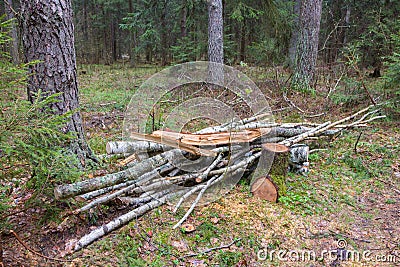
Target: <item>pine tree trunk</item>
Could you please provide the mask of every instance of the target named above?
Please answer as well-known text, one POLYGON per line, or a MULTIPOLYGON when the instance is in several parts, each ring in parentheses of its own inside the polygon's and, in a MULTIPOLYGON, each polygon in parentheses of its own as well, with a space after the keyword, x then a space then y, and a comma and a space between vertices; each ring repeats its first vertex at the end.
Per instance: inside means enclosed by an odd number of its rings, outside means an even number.
MULTIPOLYGON (((59 102, 50 104, 50 110, 56 114, 64 114, 68 112, 79 108, 78 91, 76 72, 76 59, 74 43, 74 37, 73 18, 71 0, 21 0, 22 16, 22 26, 23 43, 25 55, 25 61, 30 62, 34 60, 40 60, 40 62, 34 65, 29 67, 29 76, 27 88, 28 93, 28 97, 31 102, 35 101, 38 91, 41 90, 43 96, 47 96, 57 93, 62 93, 59 102)), ((74 132, 76 135, 76 141, 71 144, 72 151, 77 154, 83 167, 87 158, 96 160, 93 154, 86 142, 80 113, 77 111, 71 117, 71 119, 64 129, 61 129, 66 132, 74 132)))
MULTIPOLYGON (((10 54, 12 58, 14 64, 18 64, 20 63, 19 50, 19 43, 17 25, 17 21, 13 21, 11 25, 11 35, 12 41, 10 49, 10 54)), ((11 0, 6 0, 5 3, 5 11, 7 16, 7 20, 15 19, 15 17, 12 8, 13 10, 13 1, 11 0)))
POLYGON ((293 85, 300 87, 304 87, 309 88, 312 84, 314 77, 318 51, 318 37, 320 29, 320 25, 322 4, 322 0, 302 0, 300 5, 299 28, 299 34, 296 49, 294 72, 293 81, 293 85))
POLYGON ((209 0, 208 9, 209 18, 208 33, 209 37, 208 46, 208 59, 210 62, 223 63, 223 27, 222 4, 222 0, 209 0))
MULTIPOLYGON (((135 67, 136 65, 136 55, 135 51, 136 45, 136 33, 132 31, 134 30, 129 30, 129 51, 129 61, 130 67, 135 67)), ((134 11, 133 6, 133 2, 134 1, 130 0, 128 2, 128 11, 131 15, 134 11)))
POLYGON ((345 47, 348 41, 348 34, 350 25, 351 7, 349 3, 346 8, 345 23, 345 27, 343 37, 342 46, 345 47))
POLYGON ((290 41, 289 46, 289 52, 288 50, 289 56, 289 64, 291 69, 293 69, 295 64, 296 47, 298 40, 299 26, 299 22, 300 8, 301 0, 295 0, 294 2, 293 13, 295 17, 294 18, 292 32, 290 41))
POLYGON ((209 82, 216 84, 223 84, 223 68, 221 64, 223 64, 223 19, 222 0, 208 0, 208 13, 209 17, 208 26, 208 61, 212 62, 209 66, 209 82), (212 64, 217 62, 218 64, 212 64))
POLYGON ((167 24, 166 17, 167 1, 163 2, 163 7, 160 18, 161 26, 161 51, 161 64, 162 66, 166 66, 167 64, 168 43, 167 36, 167 24))
POLYGON ((181 37, 186 37, 187 35, 187 0, 182 0, 181 15, 181 21, 180 25, 181 31, 181 37))

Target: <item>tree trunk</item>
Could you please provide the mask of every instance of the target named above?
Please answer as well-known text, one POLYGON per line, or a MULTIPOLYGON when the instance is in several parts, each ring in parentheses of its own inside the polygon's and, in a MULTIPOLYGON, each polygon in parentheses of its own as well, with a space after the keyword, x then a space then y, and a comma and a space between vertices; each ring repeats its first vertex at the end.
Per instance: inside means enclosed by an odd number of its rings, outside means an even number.
POLYGON ((111 64, 117 61, 117 47, 116 36, 116 32, 114 19, 113 17, 110 21, 110 34, 111 40, 110 38, 111 56, 111 64))
POLYGON ((346 8, 345 22, 345 26, 343 40, 342 45, 343 47, 347 44, 348 40, 348 34, 350 25, 351 7, 349 3, 346 8))
MULTIPOLYGON (((34 65, 29 67, 29 76, 27 88, 28 94, 28 98, 32 103, 37 97, 37 93, 41 90, 43 96, 47 96, 57 93, 62 93, 59 97, 59 102, 50 104, 49 109, 56 114, 63 114, 79 108, 77 79, 76 74, 76 59, 74 43, 74 34, 72 9, 70 0, 21 0, 22 18, 22 25, 23 43, 25 55, 25 61, 30 62, 34 60, 40 60, 40 62, 34 65)), ((74 132, 76 135, 76 141, 71 144, 72 151, 77 154, 83 167, 87 158, 96 160, 85 139, 81 116, 78 110, 71 117, 65 128, 61 129, 65 132, 74 132)))
MULTIPOLYGON (((20 63, 19 50, 19 43, 17 26, 17 22, 13 21, 11 25, 11 35, 12 41, 10 49, 10 54, 12 58, 14 64, 18 64, 20 63)), ((13 2, 12 0, 9 0, 5 1, 5 11, 7 16, 7 20, 15 19, 15 17, 13 11, 13 2)))
POLYGON ((222 0, 209 0, 208 9, 209 18, 208 33, 209 38, 208 43, 208 59, 210 62, 223 63, 223 27, 222 4, 222 0))
POLYGON ((241 23, 240 40, 240 61, 245 61, 245 55, 246 37, 246 20, 244 17, 242 24, 241 23))
POLYGON ((318 52, 318 37, 320 29, 320 24, 322 4, 322 0, 302 0, 300 5, 299 26, 299 34, 296 49, 294 72, 292 84, 295 86, 302 88, 309 88, 313 82, 318 52))
POLYGON ((180 26, 181 28, 181 37, 186 37, 187 35, 187 4, 187 0, 182 0, 181 15, 181 22, 180 26))
POLYGON ((211 63, 209 66, 209 82, 213 84, 223 84, 223 66, 220 64, 223 64, 223 19, 222 0, 208 0, 208 13, 209 17, 208 26, 208 59, 211 63))
MULTIPOLYGON (((131 30, 129 30, 129 41, 130 39, 129 46, 129 57, 130 67, 135 67, 136 63, 136 55, 135 51, 136 45, 136 29, 135 31, 131 30)), ((133 2, 134 1, 130 0, 128 2, 128 10, 131 15, 134 11, 133 6, 133 2)))
POLYGON ((292 31, 291 37, 289 45, 289 52, 288 50, 289 56, 289 65, 291 69, 294 69, 295 61, 296 49, 296 45, 298 40, 299 26, 300 4, 301 0, 295 0, 294 3, 293 11, 294 17, 292 31))
POLYGON ((161 64, 162 66, 166 66, 167 64, 167 50, 168 46, 167 35, 167 28, 166 15, 167 3, 165 0, 163 3, 163 8, 161 14, 160 20, 161 24, 161 64))

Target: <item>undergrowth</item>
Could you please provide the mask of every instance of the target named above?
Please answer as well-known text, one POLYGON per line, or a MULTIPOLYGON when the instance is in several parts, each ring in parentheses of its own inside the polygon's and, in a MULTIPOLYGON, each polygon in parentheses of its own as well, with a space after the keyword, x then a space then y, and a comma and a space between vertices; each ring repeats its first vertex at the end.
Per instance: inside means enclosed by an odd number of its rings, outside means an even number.
MULTIPOLYGON (((50 196, 53 192, 52 184, 76 180, 81 172, 76 168, 78 159, 69 153, 68 144, 74 136, 70 133, 65 135, 61 130, 73 112, 60 115, 51 114, 47 109, 48 105, 58 101, 59 94, 43 97, 39 91, 35 103, 30 103, 25 95, 26 75, 26 69, 31 64, 37 64, 33 62, 27 64, 13 65, 8 54, 0 51, 0 88, 3 96, 0 101, 0 192, 0 213, 1 218, 14 206, 16 192, 26 189, 32 189, 33 195, 26 204, 42 203, 42 196, 50 196), (10 201, 13 194, 14 201, 10 201)), ((0 33, 0 44, 4 44, 10 41, 6 31, 0 33)), ((0 22, 0 29, 8 29, 10 21, 0 22)))

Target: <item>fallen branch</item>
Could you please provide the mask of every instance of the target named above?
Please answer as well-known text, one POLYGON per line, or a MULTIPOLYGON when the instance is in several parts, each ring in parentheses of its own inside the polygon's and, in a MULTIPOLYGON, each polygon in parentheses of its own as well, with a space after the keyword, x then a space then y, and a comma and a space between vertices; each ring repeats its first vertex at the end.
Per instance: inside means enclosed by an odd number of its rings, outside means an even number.
POLYGON ((241 241, 241 238, 240 238, 233 240, 231 243, 217 247, 210 248, 198 253, 189 254, 182 257, 182 258, 195 257, 199 255, 206 254, 216 250, 224 249, 229 248, 234 244, 237 242, 241 241))
POLYGON ((169 158, 171 160, 175 153, 179 152, 179 150, 170 150, 145 160, 130 168, 116 173, 110 174, 79 182, 71 184, 57 186, 54 190, 54 192, 56 199, 61 199, 77 195, 82 194, 95 190, 110 186, 116 184, 136 179, 142 175, 158 167, 167 163, 169 158))
POLYGON ((205 185, 197 186, 200 187, 201 187, 201 189, 197 197, 189 209, 179 222, 174 225, 173 228, 174 229, 175 229, 181 225, 189 216, 196 206, 200 200, 204 193, 209 187, 215 183, 213 182, 217 182, 223 179, 224 177, 224 175, 220 175, 222 176, 215 176, 208 181, 205 185))
POLYGON ((171 149, 172 148, 161 144, 160 144, 152 142, 142 141, 131 142, 123 141, 116 141, 114 142, 108 142, 106 145, 106 150, 107 154, 130 154, 142 152, 156 152, 163 151, 171 149))
POLYGON ((126 224, 130 221, 142 215, 148 211, 160 206, 164 204, 169 200, 180 195, 180 194, 184 193, 184 190, 172 193, 158 199, 156 199, 137 208, 115 219, 104 225, 99 227, 88 234, 84 236, 75 244, 74 251, 78 251, 83 248, 100 238, 114 230, 126 224))
POLYGON ((152 171, 141 176, 141 179, 136 180, 132 180, 112 186, 104 188, 89 192, 79 196, 77 197, 87 200, 89 200, 93 198, 107 193, 113 191, 129 186, 136 183, 139 186, 141 183, 137 180, 147 181, 146 177, 149 176, 153 178, 158 176, 157 175, 157 174, 161 174, 170 170, 174 168, 175 167, 168 163, 166 164, 161 166, 152 171))

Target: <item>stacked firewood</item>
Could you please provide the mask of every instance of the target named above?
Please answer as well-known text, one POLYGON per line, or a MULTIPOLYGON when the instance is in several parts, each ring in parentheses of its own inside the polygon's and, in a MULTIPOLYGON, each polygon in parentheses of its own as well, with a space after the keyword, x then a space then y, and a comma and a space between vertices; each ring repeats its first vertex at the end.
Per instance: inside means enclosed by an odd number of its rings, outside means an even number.
MULTIPOLYGON (((131 209, 127 212, 75 241, 72 251, 77 251, 132 220, 157 207, 166 203, 173 203, 175 212, 185 204, 188 208, 187 212, 175 226, 179 227, 185 221, 196 206, 207 200, 212 200, 212 195, 220 195, 227 192, 244 174, 260 175, 254 173, 260 157, 264 160, 265 151, 276 153, 290 151, 290 147, 299 147, 298 143, 323 137, 332 138, 338 135, 345 129, 368 126, 369 122, 384 117, 377 114, 377 110, 370 106, 346 118, 333 122, 328 121, 320 124, 308 123, 274 123, 269 120, 272 114, 268 113, 221 125, 206 128, 194 133, 180 133, 169 131, 156 131, 150 134, 131 133, 131 138, 136 141, 124 141, 108 142, 106 149, 109 155, 122 155, 126 157, 120 164, 126 167, 121 171, 71 184, 60 185, 55 188, 55 195, 57 199, 76 197, 84 202, 83 206, 73 212, 76 214, 89 211, 94 207, 116 200, 131 209)), ((304 162, 297 162, 292 157, 290 166, 301 169, 308 166, 303 166, 304 162)), ((255 184, 264 183, 257 180, 255 184)))

